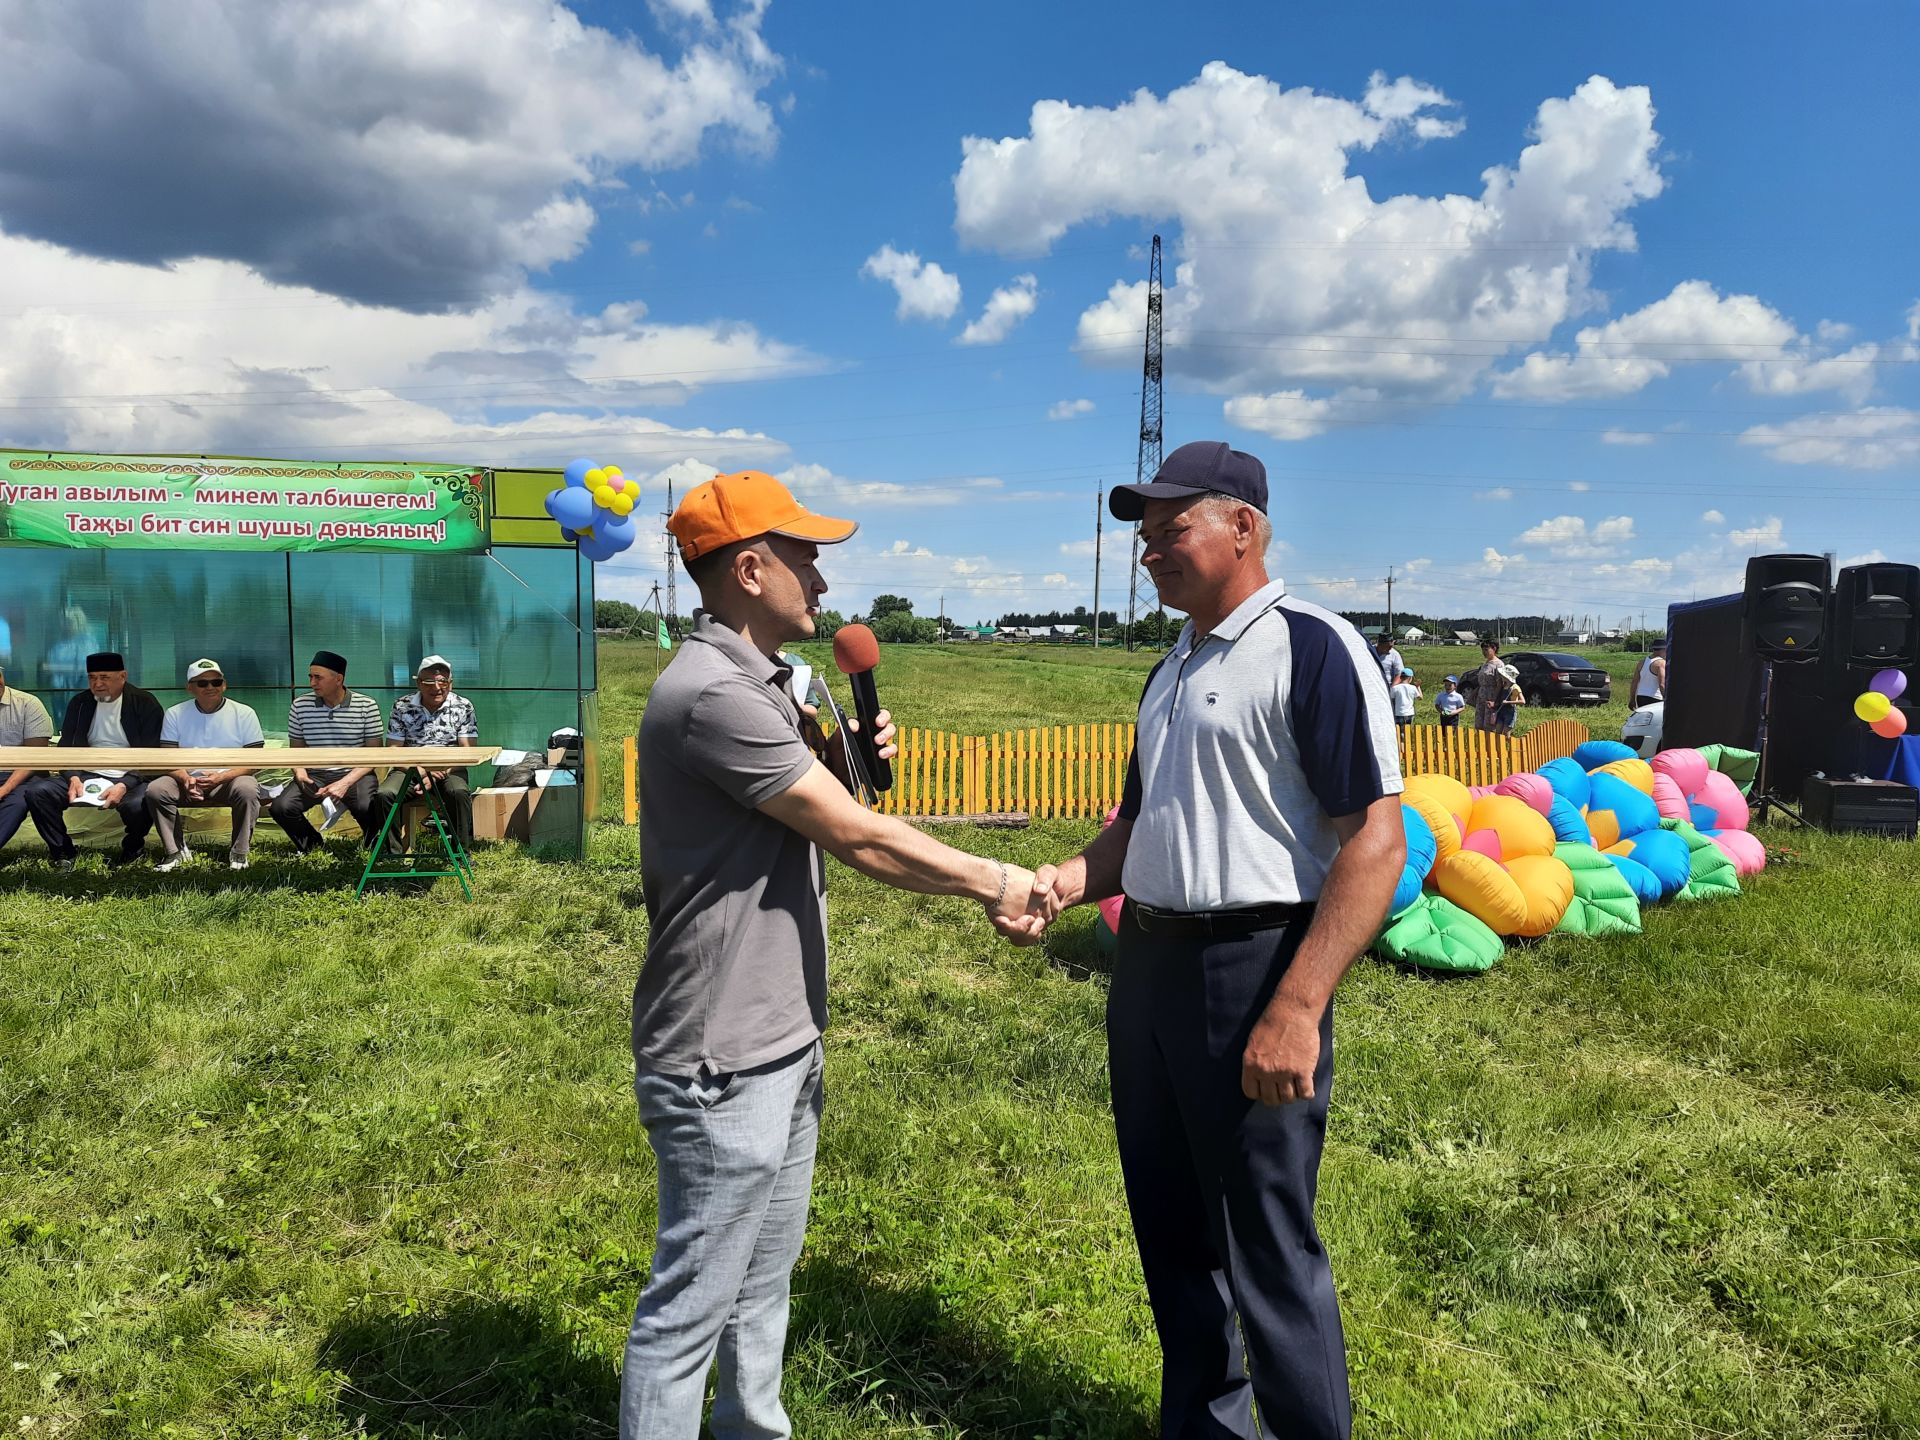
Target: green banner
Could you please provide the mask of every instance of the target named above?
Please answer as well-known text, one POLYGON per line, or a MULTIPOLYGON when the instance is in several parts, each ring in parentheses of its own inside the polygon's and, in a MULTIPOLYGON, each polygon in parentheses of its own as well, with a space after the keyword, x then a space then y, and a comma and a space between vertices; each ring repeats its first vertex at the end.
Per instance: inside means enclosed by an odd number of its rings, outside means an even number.
POLYGON ((247 551, 379 550, 454 553, 487 549, 485 470, 385 462, 310 462, 223 458, 188 458, 0 452, 0 543, 51 547, 247 551))

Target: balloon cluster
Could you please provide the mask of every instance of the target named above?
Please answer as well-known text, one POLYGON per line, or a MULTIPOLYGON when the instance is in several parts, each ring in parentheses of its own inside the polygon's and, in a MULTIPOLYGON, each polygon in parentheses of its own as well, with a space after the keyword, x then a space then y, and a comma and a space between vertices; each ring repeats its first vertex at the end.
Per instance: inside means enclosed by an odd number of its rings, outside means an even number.
POLYGON ((1907 680, 1903 671, 1889 668, 1879 671, 1873 678, 1868 689, 1857 697, 1853 705, 1855 714, 1879 736, 1890 739, 1903 735, 1908 727, 1905 712, 1893 703, 1905 691, 1907 680))
POLYGON ((632 546, 637 530, 630 516, 641 492, 638 482, 625 477, 618 466, 601 466, 588 459, 577 459, 565 468, 563 485, 545 497, 546 512, 561 526, 563 537, 577 544, 580 553, 593 562, 604 561, 632 546))

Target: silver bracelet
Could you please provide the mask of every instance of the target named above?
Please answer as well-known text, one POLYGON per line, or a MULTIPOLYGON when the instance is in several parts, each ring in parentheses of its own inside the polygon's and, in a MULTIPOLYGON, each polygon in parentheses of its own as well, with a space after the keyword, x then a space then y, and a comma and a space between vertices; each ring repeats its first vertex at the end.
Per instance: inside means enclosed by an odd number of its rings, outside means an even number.
POLYGON ((997 908, 1004 899, 1007 886, 1007 869, 1004 862, 995 861, 999 868, 1000 879, 999 890, 989 908, 997 908))

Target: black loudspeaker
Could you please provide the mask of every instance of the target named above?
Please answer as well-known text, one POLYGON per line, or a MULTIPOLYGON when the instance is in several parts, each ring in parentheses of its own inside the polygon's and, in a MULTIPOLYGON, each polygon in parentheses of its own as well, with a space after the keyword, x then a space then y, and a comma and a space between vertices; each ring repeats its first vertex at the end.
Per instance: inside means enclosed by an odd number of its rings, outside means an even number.
POLYGON ((1913 840, 1920 826, 1920 799, 1914 787, 1887 781, 1838 781, 1822 777, 1807 779, 1803 796, 1805 819, 1811 824, 1834 833, 1869 833, 1913 840))
POLYGON ((1747 564, 1742 618, 1745 646, 1764 659, 1789 662, 1810 660, 1820 656, 1830 589, 1830 568, 1824 556, 1783 554, 1750 558, 1747 564))
POLYGON ((1831 667, 1876 670, 1884 668, 1905 669, 1920 662, 1920 566, 1884 562, 1846 567, 1839 572, 1833 587, 1828 626, 1822 643, 1831 667))

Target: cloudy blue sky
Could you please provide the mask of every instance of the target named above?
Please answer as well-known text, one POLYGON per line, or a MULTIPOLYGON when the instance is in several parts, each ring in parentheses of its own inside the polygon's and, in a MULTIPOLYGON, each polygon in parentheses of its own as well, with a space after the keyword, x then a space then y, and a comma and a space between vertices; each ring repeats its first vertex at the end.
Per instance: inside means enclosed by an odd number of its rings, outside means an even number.
MULTIPOLYGON (((1166 443, 1222 437, 1265 458, 1273 484, 1277 572, 1306 597, 1345 608, 1379 605, 1390 566, 1398 607, 1444 613, 1588 613, 1608 623, 1735 584, 1745 556, 1781 548, 1920 561, 1920 86, 1920 12, 1906 4, 1196 6, 495 0, 0 0, 0 444, 554 464, 587 454, 646 477, 648 511, 720 467, 771 469, 816 507, 863 523, 826 568, 844 610, 889 590, 966 619, 1090 602, 1095 489, 1134 476, 1147 240, 1166 243, 1166 443)), ((640 598, 662 569, 656 538, 607 569, 605 592, 640 598)), ((1124 594, 1125 532, 1109 523, 1103 603, 1124 594)))

